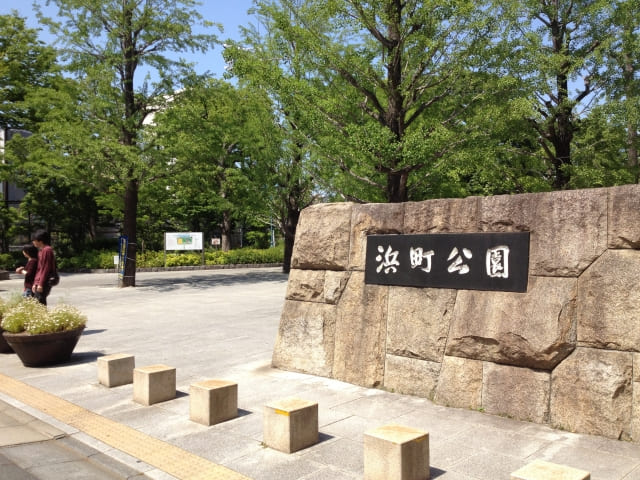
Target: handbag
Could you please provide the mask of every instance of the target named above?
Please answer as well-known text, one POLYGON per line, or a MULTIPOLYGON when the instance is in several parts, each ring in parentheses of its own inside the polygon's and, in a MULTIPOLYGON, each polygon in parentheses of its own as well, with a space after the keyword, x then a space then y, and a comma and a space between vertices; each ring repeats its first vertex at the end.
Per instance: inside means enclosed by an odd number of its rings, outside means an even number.
POLYGON ((50 275, 48 279, 48 283, 49 287, 55 286, 59 284, 60 279, 59 275, 57 271, 57 264, 56 266, 54 262, 54 269, 52 273, 50 275))

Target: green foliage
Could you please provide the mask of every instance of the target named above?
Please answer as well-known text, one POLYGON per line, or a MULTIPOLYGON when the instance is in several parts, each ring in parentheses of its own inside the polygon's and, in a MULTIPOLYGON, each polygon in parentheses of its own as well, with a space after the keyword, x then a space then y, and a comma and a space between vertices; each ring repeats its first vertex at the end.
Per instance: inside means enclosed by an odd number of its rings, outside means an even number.
MULTIPOLYGON (((84 185, 89 183, 99 193, 92 196, 106 212, 122 220, 122 231, 132 242, 137 243, 137 215, 140 189, 146 184, 169 175, 170 165, 162 155, 154 155, 154 141, 145 131, 147 116, 163 108, 181 86, 181 82, 192 73, 192 66, 179 54, 188 51, 206 51, 217 41, 215 35, 198 32, 200 26, 206 29, 214 24, 203 19, 195 7, 200 3, 194 0, 149 0, 142 2, 131 0, 108 0, 97 2, 90 0, 51 0, 57 11, 55 20, 42 15, 41 6, 36 6, 40 22, 49 27, 64 50, 65 68, 77 78, 75 91, 71 92, 68 101, 61 102, 61 109, 45 109, 46 121, 40 130, 52 157, 57 156, 58 161, 48 172, 49 177, 56 175, 69 178, 72 184, 84 185), (159 79, 154 82, 140 77, 141 68, 153 71, 159 79)), ((130 271, 123 284, 135 284, 135 268, 130 271)), ((56 104, 56 98, 50 98, 49 103, 56 104)), ((135 249, 131 254, 135 262, 135 249)), ((42 149, 39 155, 47 156, 42 149)))
MULTIPOLYGON (((283 260, 283 246, 277 246, 269 249, 243 248, 229 251, 205 250, 205 265, 213 265, 281 263, 283 260)), ((69 257, 56 257, 59 270, 66 271, 93 269, 114 269, 114 255, 118 255, 116 250, 88 250, 77 256, 69 257)), ((189 266, 197 266, 202 265, 202 252, 174 252, 166 254, 166 267, 189 266)), ((137 259, 137 268, 156 268, 165 266, 165 251, 159 251, 147 250, 138 254, 137 259)))
POLYGON ((15 267, 16 260, 17 260, 14 255, 7 253, 4 253, 0 254, 0 269, 7 270, 13 270, 15 267))
POLYGON ((15 14, 0 16, 0 70, 0 126, 4 128, 32 128, 36 119, 28 105, 22 103, 29 92, 35 88, 47 86, 56 74, 55 49, 39 40, 37 30, 26 27, 25 19, 15 14))
POLYGON ((470 0, 457 0, 444 6, 442 2, 392 1, 368 2, 337 0, 330 3, 318 0, 299 2, 284 0, 279 2, 258 1, 256 10, 264 24, 266 34, 247 29, 245 40, 250 48, 235 46, 228 52, 233 61, 233 72, 254 82, 259 79, 283 103, 285 112, 295 112, 292 124, 311 152, 314 161, 307 165, 312 175, 330 194, 335 192, 343 199, 366 201, 404 201, 409 200, 412 178, 428 179, 461 140, 475 134, 466 121, 468 111, 482 98, 481 82, 475 83, 467 73, 483 67, 492 49, 491 37, 496 24, 485 7, 470 0))
POLYGON ((60 270, 89 269, 105 269, 114 268, 114 255, 117 255, 117 249, 111 250, 87 250, 77 255, 69 257, 59 256, 57 258, 57 265, 60 270))
POLYGON ((141 268, 164 267, 164 251, 160 251, 146 250, 138 255, 137 262, 137 267, 141 268))
POLYGON ((277 133, 271 103, 265 94, 255 89, 235 86, 227 82, 203 79, 194 81, 174 98, 166 110, 155 117, 155 126, 150 133, 159 147, 155 154, 165 157, 166 162, 171 163, 172 173, 153 185, 145 186, 141 193, 156 200, 144 207, 144 221, 141 227, 147 239, 157 246, 157 234, 154 240, 152 231, 166 231, 168 224, 175 230, 203 231, 206 237, 222 235, 225 247, 233 228, 244 223, 252 217, 268 218, 268 184, 255 174, 267 160, 275 155, 270 141, 277 133))
POLYGON ((245 264, 282 263, 283 259, 283 250, 282 245, 267 249, 263 249, 245 248, 228 251, 229 252, 219 251, 207 252, 205 256, 207 265, 222 265, 245 264))
POLYGON ((23 298, 18 302, 7 308, 4 312, 1 325, 4 330, 11 333, 16 333, 25 332, 31 334, 51 333, 76 329, 85 326, 87 321, 87 317, 81 313, 78 309, 72 306, 63 304, 58 304, 50 310, 44 305, 40 303, 34 298, 23 298))
POLYGON ((193 253, 173 253, 167 254, 166 259, 166 267, 185 266, 196 266, 202 264, 202 255, 198 253, 193 253))
MULTIPOLYGON (((164 267, 163 231, 203 231, 206 239, 242 226, 248 246, 265 248, 269 239, 264 225, 278 225, 291 252, 300 210, 316 201, 397 201, 545 191, 555 188, 586 188, 638 182, 640 91, 636 53, 640 44, 637 0, 540 3, 533 0, 503 2, 462 0, 417 2, 324 0, 254 1, 258 25, 245 28, 242 42, 228 42, 224 52, 234 83, 194 76, 186 64, 163 52, 207 49, 215 37, 194 35, 193 25, 201 22, 196 1, 54 0, 60 23, 41 19, 61 36, 65 66, 78 75, 61 77, 53 48, 45 45, 15 14, 0 17, 0 125, 33 128, 31 138, 14 137, 7 146, 0 177, 28 191, 20 208, 0 211, 0 250, 7 252, 10 238, 43 227, 54 231, 60 269, 113 269, 114 246, 95 247, 96 226, 118 222, 139 248, 135 267, 164 267), (124 64, 153 68, 160 81, 143 80, 124 64), (155 126, 142 121, 153 111, 155 126)), ((226 253, 207 250, 206 264, 262 263, 263 253, 244 249, 226 253)), ((200 253, 168 253, 166 265, 201 265, 200 253)), ((2 254, 0 267, 12 270, 22 257, 2 254)))

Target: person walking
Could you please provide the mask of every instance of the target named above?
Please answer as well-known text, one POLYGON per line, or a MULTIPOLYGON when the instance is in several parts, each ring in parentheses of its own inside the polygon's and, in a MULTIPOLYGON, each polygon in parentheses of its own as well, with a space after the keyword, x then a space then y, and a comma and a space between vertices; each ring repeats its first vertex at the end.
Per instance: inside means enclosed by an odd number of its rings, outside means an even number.
POLYGON ((52 287, 51 278, 57 276, 57 272, 54 252, 51 246, 51 238, 49 232, 45 230, 39 230, 32 236, 32 244, 39 250, 38 255, 38 262, 35 276, 33 284, 33 292, 36 299, 41 303, 47 305, 47 299, 52 287))
POLYGON ((33 297, 33 285, 36 273, 38 261, 38 250, 33 244, 27 244, 23 246, 22 252, 26 259, 27 257, 27 262, 25 266, 21 266, 16 269, 16 273, 23 274, 25 275, 23 292, 22 297, 33 297))

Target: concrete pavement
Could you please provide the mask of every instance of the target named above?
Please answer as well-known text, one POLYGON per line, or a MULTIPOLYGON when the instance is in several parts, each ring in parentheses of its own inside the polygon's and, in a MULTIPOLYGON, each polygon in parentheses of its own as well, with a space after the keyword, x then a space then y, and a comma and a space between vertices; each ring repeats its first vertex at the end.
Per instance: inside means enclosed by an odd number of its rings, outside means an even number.
MULTIPOLYGON (((640 480, 640 445, 562 431, 478 412, 433 405, 430 400, 351 385, 329 379, 273 369, 270 363, 288 278, 276 268, 137 273, 137 288, 117 289, 114 273, 64 275, 50 297, 50 305, 62 300, 76 305, 89 316, 89 323, 69 364, 46 368, 26 368, 15 355, 0 355, 0 480, 34 479, 42 480, 144 478, 163 480, 179 478, 232 478, 235 474, 256 480, 341 480, 363 478, 363 432, 392 422, 429 431, 431 478, 441 480, 486 480, 509 479, 509 474, 537 458, 589 471, 593 480, 640 480), (136 367, 163 363, 177 368, 177 398, 147 408, 132 401, 132 384, 109 389, 97 383, 96 358, 112 353, 128 353, 136 356, 136 367), (319 402, 320 443, 291 455, 276 451, 262 445, 262 409, 267 402, 292 396, 319 402), (239 418, 209 427, 189 421, 189 385, 210 378, 233 380, 239 384, 239 418)), ((0 296, 20 291, 22 278, 0 281, 0 296)))

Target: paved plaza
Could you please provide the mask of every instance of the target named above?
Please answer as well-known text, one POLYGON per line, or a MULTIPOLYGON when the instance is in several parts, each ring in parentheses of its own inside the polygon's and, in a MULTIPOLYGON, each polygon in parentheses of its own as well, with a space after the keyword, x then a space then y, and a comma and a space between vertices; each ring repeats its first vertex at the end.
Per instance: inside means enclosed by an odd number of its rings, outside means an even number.
MULTIPOLYGON (((138 272, 136 288, 118 289, 115 273, 65 274, 50 297, 50 305, 64 300, 80 308, 90 320, 69 364, 46 368, 26 368, 14 354, 0 354, 0 480, 134 479, 243 478, 258 480, 350 480, 363 478, 363 436, 365 431, 388 424, 398 424, 429 431, 431 478, 441 480, 507 480, 512 473, 537 458, 589 471, 593 480, 640 480, 640 445, 552 429, 545 426, 488 415, 481 412, 434 405, 426 399, 352 385, 330 379, 274 369, 270 363, 287 285, 287 276, 276 268, 138 272), (118 353, 134 354, 136 366, 163 364, 177 368, 177 398, 147 407, 134 402, 132 384, 111 388, 98 384, 96 361, 101 356, 118 353), (263 411, 266 403, 291 396, 318 402, 320 442, 290 455, 263 445, 263 411), (189 385, 207 379, 223 379, 238 382, 238 418, 208 427, 189 420, 189 385)), ((22 277, 12 275, 10 280, 0 282, 0 295, 6 296, 21 289, 22 277)))

